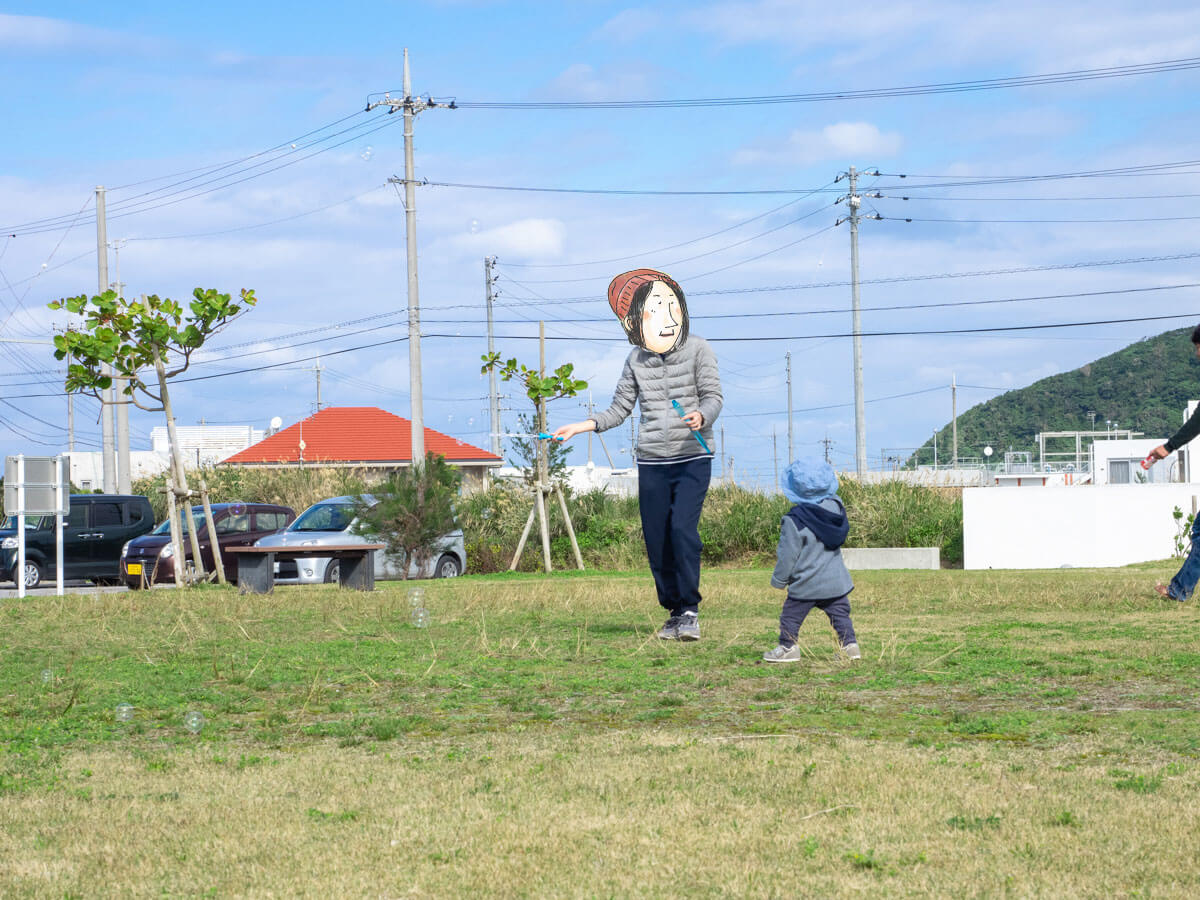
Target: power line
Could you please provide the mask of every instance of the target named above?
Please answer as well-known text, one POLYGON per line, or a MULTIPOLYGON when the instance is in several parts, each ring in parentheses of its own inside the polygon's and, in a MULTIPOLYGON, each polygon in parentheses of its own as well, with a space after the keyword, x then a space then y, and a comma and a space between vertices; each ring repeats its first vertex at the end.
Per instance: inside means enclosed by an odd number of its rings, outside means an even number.
POLYGON ((970 92, 1077 82, 1188 70, 1200 67, 1200 58, 1183 58, 1140 64, 1065 71, 1045 74, 857 90, 830 91, 795 94, 732 97, 712 97, 672 100, 559 101, 453 101, 454 107, 466 109, 555 110, 582 109, 647 109, 713 107, 820 102, 970 92))
MULTIPOLYGON (((1082 292, 975 300, 950 301, 929 303, 899 304, 861 307, 862 311, 906 311, 955 307, 967 307, 1088 297, 1110 296, 1200 287, 1200 282, 1191 282, 1182 284, 1154 286, 1082 292)), ((695 320, 770 318, 839 314, 850 312, 847 307, 810 310, 790 310, 779 312, 747 312, 704 314, 694 314, 690 317, 695 320)), ((555 318, 556 323, 590 323, 611 321, 611 317, 555 318)), ((426 318, 425 322, 443 324, 473 321, 468 319, 432 319, 426 318)), ((522 320, 495 320, 501 324, 520 324, 522 320)))
MULTIPOLYGON (((928 273, 860 279, 860 284, 883 284, 1042 272, 1184 260, 1200 258, 1200 251, 1174 254, 1052 264, 1002 268, 961 272, 928 273)), ((851 283, 847 280, 832 281, 688 291, 688 297, 756 293, 761 293, 844 287, 851 283)), ((599 295, 586 296, 549 298, 554 304, 596 302, 599 295)))
MULTIPOLYGON (((395 124, 399 120, 385 118, 384 123, 358 132, 345 139, 265 169, 253 171, 308 148, 304 147, 281 155, 275 159, 262 162, 179 190, 169 190, 177 185, 172 185, 114 204, 108 218, 115 219, 152 211, 204 196, 283 169, 361 138, 395 124), (242 177, 234 178, 246 172, 252 172, 242 177), (140 201, 138 197, 149 197, 140 201)), ((58 224, 45 224, 34 222, 19 226, 0 229, 19 236, 37 234, 58 229, 58 224)), ((364 129, 367 123, 354 128, 364 129)), ((343 131, 329 137, 339 137, 343 131)), ((47 223, 57 220, 42 220, 47 223)))

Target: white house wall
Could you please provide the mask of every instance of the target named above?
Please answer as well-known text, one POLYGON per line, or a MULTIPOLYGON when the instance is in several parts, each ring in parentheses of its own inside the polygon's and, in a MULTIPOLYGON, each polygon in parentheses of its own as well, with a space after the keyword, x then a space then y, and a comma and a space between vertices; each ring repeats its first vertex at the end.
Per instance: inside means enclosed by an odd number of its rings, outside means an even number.
POLYGON ((1037 490, 1011 490, 999 488, 966 488, 963 492, 964 562, 965 569, 1012 568, 1113 567, 1138 562, 1166 559, 1172 555, 1177 526, 1171 511, 1177 506, 1187 515, 1200 500, 1200 484, 1144 484, 1049 487, 1037 490))

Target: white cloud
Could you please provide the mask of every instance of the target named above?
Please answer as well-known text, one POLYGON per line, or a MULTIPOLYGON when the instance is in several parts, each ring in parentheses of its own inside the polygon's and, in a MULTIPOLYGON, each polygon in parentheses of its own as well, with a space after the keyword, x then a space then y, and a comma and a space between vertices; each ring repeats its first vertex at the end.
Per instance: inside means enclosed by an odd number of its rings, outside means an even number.
POLYGON ((662 26, 662 16, 657 12, 643 8, 631 8, 622 11, 605 22, 596 32, 595 36, 603 41, 631 42, 652 32, 662 26))
POLYGON ((50 52, 67 50, 94 53, 119 50, 126 57, 150 52, 157 47, 156 43, 115 31, 47 17, 15 15, 0 13, 0 46, 16 50, 50 52))
POLYGON ((763 143, 735 151, 732 162, 736 165, 765 165, 786 166, 807 165, 826 160, 864 157, 885 158, 897 155, 905 145, 902 136, 894 132, 883 132, 876 126, 867 122, 843 122, 829 125, 818 131, 795 130, 781 143, 767 144, 763 143))
POLYGON ((623 99, 652 96, 654 92, 652 87, 657 81, 655 68, 647 64, 626 62, 618 66, 606 66, 599 69, 585 63, 576 63, 569 66, 558 76, 547 84, 544 93, 557 99, 570 99, 592 101, 623 99))
POLYGON ((561 220, 532 218, 515 221, 496 228, 455 236, 449 240, 456 249, 481 256, 492 254, 503 257, 521 259, 553 259, 561 256, 567 229, 561 220))

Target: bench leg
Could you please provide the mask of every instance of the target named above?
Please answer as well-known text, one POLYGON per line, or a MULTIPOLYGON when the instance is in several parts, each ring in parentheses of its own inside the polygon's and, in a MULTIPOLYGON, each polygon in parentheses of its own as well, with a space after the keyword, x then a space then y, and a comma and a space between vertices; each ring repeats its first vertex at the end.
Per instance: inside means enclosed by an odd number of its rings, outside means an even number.
POLYGON ((362 554, 347 555, 340 558, 339 567, 339 584, 341 588, 372 592, 375 588, 373 557, 373 551, 362 554))
POLYGON ((273 592, 274 582, 274 553, 264 553, 262 554, 238 554, 237 574, 240 593, 249 593, 264 594, 273 592))

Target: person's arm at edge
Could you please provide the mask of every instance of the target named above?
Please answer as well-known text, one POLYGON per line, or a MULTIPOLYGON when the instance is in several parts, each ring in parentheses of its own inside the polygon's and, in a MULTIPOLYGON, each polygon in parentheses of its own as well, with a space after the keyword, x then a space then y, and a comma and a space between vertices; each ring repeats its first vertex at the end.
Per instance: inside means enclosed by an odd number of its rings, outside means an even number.
POLYGON ((565 441, 580 433, 605 431, 622 423, 631 413, 637 398, 637 387, 631 364, 627 359, 614 393, 613 401, 608 409, 588 419, 559 427, 552 433, 555 439, 565 441))

